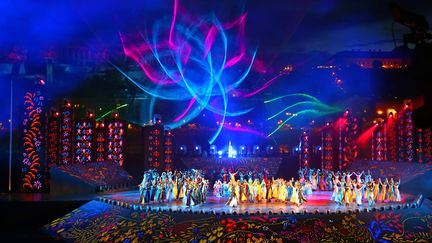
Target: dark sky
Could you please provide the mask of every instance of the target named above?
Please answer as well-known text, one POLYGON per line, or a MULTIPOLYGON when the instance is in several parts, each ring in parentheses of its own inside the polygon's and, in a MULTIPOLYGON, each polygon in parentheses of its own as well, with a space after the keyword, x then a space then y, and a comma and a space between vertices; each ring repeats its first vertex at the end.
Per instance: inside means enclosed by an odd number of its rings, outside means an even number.
MULTIPOLYGON (((181 12, 194 16, 201 16, 213 13, 224 22, 239 16, 243 12, 247 11, 247 39, 249 44, 257 46, 262 53, 280 54, 292 52, 322 51, 331 52, 354 49, 374 49, 391 50, 394 46, 391 32, 392 18, 388 9, 388 0, 262 0, 246 1, 224 0, 205 1, 179 0, 181 12)), ((88 1, 81 0, 71 1, 51 1, 1 0, 0 5, 1 16, 0 21, 0 46, 20 45, 36 49, 55 44, 62 45, 79 42, 87 44, 104 43, 109 45, 118 42, 117 31, 126 28, 140 28, 157 18, 171 16, 173 0, 156 0, 104 1, 100 0, 88 1)), ((426 17, 428 21, 432 22, 432 2, 425 0, 400 0, 396 2, 408 9, 426 17)), ((400 25, 395 25, 396 38, 400 39, 407 29, 400 25)))

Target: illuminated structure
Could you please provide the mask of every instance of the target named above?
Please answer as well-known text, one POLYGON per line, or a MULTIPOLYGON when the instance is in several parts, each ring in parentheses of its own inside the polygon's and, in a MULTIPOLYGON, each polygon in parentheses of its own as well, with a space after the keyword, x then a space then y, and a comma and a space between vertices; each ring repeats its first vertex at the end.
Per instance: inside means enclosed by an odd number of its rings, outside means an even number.
POLYGON ((164 141, 165 135, 164 127, 160 122, 153 125, 144 126, 143 130, 144 148, 143 146, 144 152, 144 164, 145 168, 150 169, 155 169, 159 171, 164 171, 165 169, 164 149, 165 145, 164 141))
POLYGON ((25 192, 40 192, 45 190, 48 183, 46 174, 47 172, 47 166, 45 146, 46 141, 45 128, 45 97, 42 88, 44 84, 42 80, 37 82, 25 92, 23 99, 24 109, 24 117, 22 123, 23 134, 22 135, 22 146, 23 144, 21 171, 21 190, 25 192))
POLYGON ((413 161, 414 157, 414 139, 413 137, 414 127, 412 119, 412 103, 410 100, 406 100, 405 102, 404 100, 405 106, 405 110, 403 114, 404 124, 404 128, 403 126, 404 131, 405 153, 405 157, 406 161, 411 162, 413 161))
POLYGON ((88 117, 80 121, 77 121, 75 125, 75 163, 87 163, 93 161, 94 159, 93 155, 94 137, 95 126, 94 115, 92 112, 88 112, 88 117))
POLYGON ((60 163, 59 156, 59 152, 60 130, 60 112, 56 111, 52 111, 48 119, 47 136, 47 147, 48 167, 56 165, 60 163))
POLYGON ((332 127, 328 122, 325 127, 323 129, 321 133, 321 150, 322 148, 321 155, 321 168, 323 169, 332 170, 333 168, 334 159, 333 154, 333 139, 334 133, 332 127))
POLYGON ((66 164, 73 163, 74 151, 74 132, 73 134, 74 128, 74 112, 71 106, 71 102, 65 99, 64 106, 61 112, 61 118, 60 125, 61 123, 60 134, 60 164, 66 164))
POLYGON ((341 163, 343 168, 345 168, 357 159, 358 153, 358 144, 357 146, 356 141, 358 134, 358 127, 357 118, 353 115, 351 110, 347 109, 342 117, 344 122, 340 124, 343 127, 340 127, 340 138, 343 141, 339 143, 342 147, 342 159, 341 163))
POLYGON ((300 139, 300 151, 299 155, 300 161, 300 167, 309 167, 311 156, 311 150, 310 141, 310 137, 308 132, 303 132, 303 133, 300 139))
POLYGON ((412 162, 414 157, 414 145, 413 130, 414 128, 412 120, 412 104, 411 100, 404 100, 403 110, 400 113, 398 121, 398 161, 407 161, 412 162))
POLYGON ((165 131, 164 151, 164 153, 165 171, 172 171, 173 167, 173 157, 174 159, 173 152, 173 135, 171 131, 170 130, 166 130, 168 131, 165 131))
POLYGON ((107 144, 107 130, 105 126, 105 124, 102 120, 102 122, 96 122, 95 136, 96 140, 96 144, 94 147, 95 151, 94 152, 96 159, 97 162, 102 162, 107 160, 107 148, 106 150, 107 144))
POLYGON ((397 147, 397 141, 398 143, 397 136, 397 132, 396 115, 391 112, 389 112, 387 116, 386 128, 387 148, 387 156, 388 160, 393 161, 397 161, 397 152, 398 154, 397 147))
POLYGON ((114 112, 111 119, 107 123, 107 133, 108 131, 107 138, 107 160, 112 161, 117 163, 121 166, 123 166, 124 160, 123 146, 124 140, 124 123, 119 120, 119 113, 114 112))
POLYGON ((417 160, 419 163, 423 163, 424 161, 424 144, 423 146, 424 140, 424 136, 423 131, 422 129, 418 129, 417 132, 417 151, 416 156, 417 154, 417 160))
POLYGON ((385 159, 385 139, 384 126, 381 121, 376 122, 376 127, 372 134, 371 151, 371 159, 373 160, 380 161, 384 161, 385 159))
POLYGON ((423 130, 423 138, 424 150, 424 154, 425 162, 431 162, 432 160, 432 133, 430 128, 423 130))
POLYGON ((344 66, 352 66, 354 65, 364 69, 379 68, 392 69, 401 68, 405 68, 411 64, 411 56, 395 51, 389 52, 377 50, 371 50, 369 51, 345 51, 337 53, 333 57, 329 62, 331 65, 344 66))

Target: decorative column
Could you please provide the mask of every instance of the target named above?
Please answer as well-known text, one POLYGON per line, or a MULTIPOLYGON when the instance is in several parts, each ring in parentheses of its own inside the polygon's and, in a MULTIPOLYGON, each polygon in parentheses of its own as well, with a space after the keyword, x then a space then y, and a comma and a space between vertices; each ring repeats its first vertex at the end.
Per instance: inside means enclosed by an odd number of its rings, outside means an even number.
POLYGON ((108 161, 112 161, 117 163, 121 166, 123 166, 124 160, 123 148, 124 125, 119 119, 119 114, 117 113, 113 113, 113 117, 108 123, 107 128, 108 132, 107 141, 108 146, 107 153, 107 157, 108 161))
POLYGON ((80 163, 88 163, 93 160, 92 153, 92 149, 94 137, 95 123, 94 118, 94 114, 88 111, 87 118, 80 121, 76 122, 75 129, 75 162, 80 163))
POLYGON ((310 138, 308 133, 304 131, 301 137, 301 142, 300 155, 301 167, 305 167, 307 168, 309 167, 310 159, 310 138))
POLYGON ((74 112, 71 106, 71 102, 65 99, 63 110, 62 108, 60 122, 61 126, 60 131, 60 164, 68 164, 73 163, 74 151, 74 136, 73 132, 74 124, 74 112))
POLYGON ((417 160, 419 163, 423 163, 424 161, 424 152, 423 148, 424 138, 423 131, 422 129, 418 129, 417 132, 418 135, 417 140, 417 160))
POLYGON ((424 154, 425 162, 432 162, 432 133, 431 128, 427 128, 429 129, 425 129, 423 133, 424 149, 424 154))
POLYGON ((327 123, 321 134, 322 140, 322 157, 321 155, 322 161, 322 166, 321 164, 322 169, 332 170, 333 168, 333 159, 334 161, 333 154, 333 134, 332 125, 331 127, 329 123, 327 123))
POLYGON ((165 171, 172 171, 173 155, 173 135, 171 131, 170 130, 166 130, 168 131, 165 131, 164 148, 164 157, 165 167, 165 171))
POLYGON ((24 112, 24 117, 22 123, 22 145, 21 184, 21 190, 24 192, 39 192, 46 191, 48 186, 48 181, 46 177, 46 170, 47 165, 45 145, 46 141, 45 126, 45 96, 43 91, 44 81, 40 80, 26 90, 23 98, 24 112))
POLYGON ((107 160, 107 130, 103 121, 96 123, 96 128, 95 133, 96 143, 94 147, 95 151, 94 153, 96 162, 103 162, 107 160))
POLYGON ((57 165, 60 163, 59 152, 60 130, 60 112, 58 111, 51 111, 51 113, 48 119, 47 134, 47 149, 48 165, 49 167, 57 165))

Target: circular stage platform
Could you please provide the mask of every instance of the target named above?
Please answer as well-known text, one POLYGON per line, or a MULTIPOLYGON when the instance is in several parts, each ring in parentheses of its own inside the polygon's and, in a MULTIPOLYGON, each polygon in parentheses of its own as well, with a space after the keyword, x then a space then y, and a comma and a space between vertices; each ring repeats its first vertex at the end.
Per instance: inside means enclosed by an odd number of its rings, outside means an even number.
POLYGON ((417 207, 420 196, 416 197, 408 194, 402 194, 402 202, 390 202, 380 203, 370 206, 365 201, 360 207, 353 203, 349 206, 343 205, 339 205, 331 200, 332 191, 317 191, 306 197, 307 201, 300 206, 297 206, 289 202, 272 201, 253 203, 245 202, 236 207, 231 207, 225 204, 229 198, 220 198, 213 196, 208 196, 206 202, 202 204, 193 206, 186 206, 179 200, 162 203, 150 203, 142 205, 138 204, 139 196, 139 191, 127 191, 104 195, 99 198, 100 201, 116 205, 127 207, 138 210, 171 211, 194 213, 231 214, 269 214, 306 213, 312 214, 319 213, 329 213, 360 212, 366 211, 394 209, 406 207, 417 207))

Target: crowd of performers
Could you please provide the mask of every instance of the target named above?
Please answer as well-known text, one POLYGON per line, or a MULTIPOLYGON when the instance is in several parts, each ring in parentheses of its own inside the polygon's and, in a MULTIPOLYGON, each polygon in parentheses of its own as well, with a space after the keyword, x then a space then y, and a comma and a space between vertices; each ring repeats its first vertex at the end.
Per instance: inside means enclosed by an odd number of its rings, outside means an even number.
POLYGON ((300 181, 309 181, 312 186, 312 190, 331 190, 333 191, 331 199, 340 205, 344 204, 348 206, 353 202, 360 206, 365 200, 371 206, 378 202, 401 202, 401 196, 399 188, 400 184, 400 178, 397 182, 392 178, 388 179, 388 178, 381 180, 381 178, 373 179, 369 170, 366 174, 364 171, 360 172, 336 172, 326 170, 302 168, 299 172, 300 181))
MULTIPOLYGON (((396 181, 392 178, 378 179, 373 179, 370 172, 335 172, 328 170, 301 168, 299 172, 299 180, 288 180, 271 178, 269 180, 267 171, 259 172, 255 171, 247 172, 240 171, 234 172, 222 170, 219 177, 213 185, 213 194, 220 198, 224 197, 228 198, 227 205, 235 207, 243 203, 271 202, 275 201, 294 204, 298 206, 307 201, 306 197, 316 191, 333 191, 331 199, 339 205, 350 205, 354 203, 359 206, 364 202, 371 206, 378 202, 401 202, 401 195, 399 190, 400 179, 396 181)), ((142 181, 139 185, 140 194, 139 203, 144 204, 154 202, 162 203, 177 200, 182 201, 185 206, 193 206, 205 202, 210 182, 204 178, 202 171, 193 169, 185 171, 164 172, 160 174, 154 170, 145 171, 142 181)))
POLYGON ((229 178, 225 176, 215 182, 213 188, 213 194, 218 197, 225 197, 229 198, 226 204, 231 207, 235 207, 242 203, 248 202, 250 203, 259 202, 276 201, 290 203, 300 206, 303 202, 307 201, 305 195, 313 194, 311 184, 306 181, 302 183, 298 180, 290 179, 292 180, 287 181, 283 179, 268 179, 267 173, 248 173, 236 172, 234 173, 228 172, 229 178))
POLYGON ((154 170, 149 170, 144 173, 143 179, 139 186, 140 195, 139 202, 141 204, 156 202, 162 203, 167 201, 182 200, 184 205, 188 206, 192 206, 200 204, 206 201, 209 184, 208 180, 204 179, 202 171, 191 169, 193 170, 184 171, 164 172, 160 174, 154 170))

